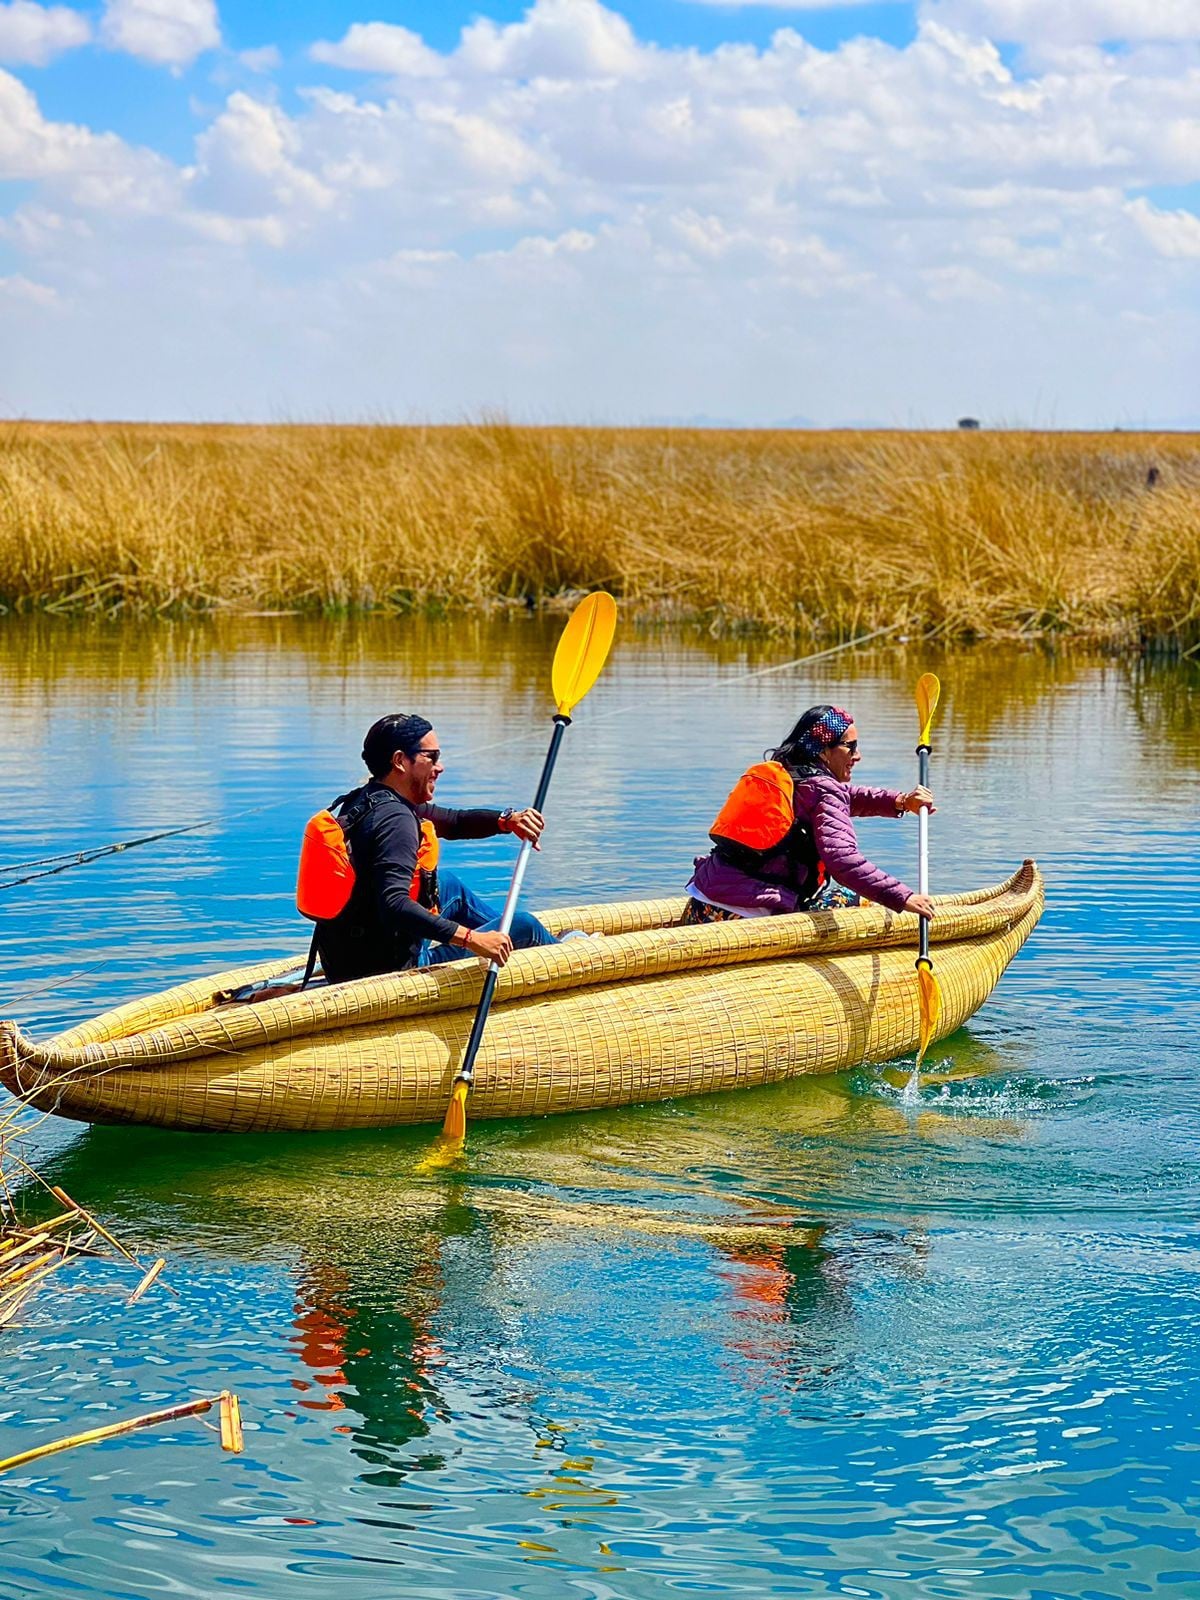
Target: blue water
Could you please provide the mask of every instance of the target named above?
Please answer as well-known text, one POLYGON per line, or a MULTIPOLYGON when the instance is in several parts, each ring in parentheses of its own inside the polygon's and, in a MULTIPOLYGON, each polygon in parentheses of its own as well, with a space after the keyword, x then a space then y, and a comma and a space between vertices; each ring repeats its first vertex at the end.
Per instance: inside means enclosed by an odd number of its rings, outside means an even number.
MULTIPOLYGON (((933 885, 950 891, 993 882, 1036 854, 1050 896, 1042 924, 971 1027, 938 1047, 916 1108, 904 1105, 905 1065, 696 1101, 536 1122, 472 1125, 462 1170, 422 1173, 427 1133, 220 1138, 84 1128, 50 1118, 9 1144, 133 1243, 168 1258, 172 1286, 126 1307, 133 1269, 96 1262, 58 1273, 5 1332, 0 1454, 229 1386, 242 1396, 247 1451, 232 1458, 198 1419, 51 1458, 0 1476, 0 1596, 511 1596, 834 1595, 1098 1600, 1200 1592, 1197 1513, 1200 1137, 1193 909, 1200 880, 1200 733, 1195 670, 984 648, 934 657, 897 646, 750 677, 798 652, 627 630, 567 738, 529 888, 533 905, 678 891, 730 780, 815 699, 848 705, 863 736, 863 781, 913 782, 914 679, 931 667, 945 684, 934 749, 933 885)), ((520 802, 532 791, 546 738, 553 624, 310 623, 292 619, 112 630, 3 621, 0 867, 215 816, 219 825, 0 891, 1 1008, 40 1036, 177 978, 306 943, 289 901, 302 820, 355 779, 362 731, 384 709, 425 709, 447 754, 444 800, 520 802)), ((451 847, 454 866, 499 896, 513 861, 509 841, 451 847)), ((912 880, 915 828, 867 821, 859 836, 875 860, 912 880)))

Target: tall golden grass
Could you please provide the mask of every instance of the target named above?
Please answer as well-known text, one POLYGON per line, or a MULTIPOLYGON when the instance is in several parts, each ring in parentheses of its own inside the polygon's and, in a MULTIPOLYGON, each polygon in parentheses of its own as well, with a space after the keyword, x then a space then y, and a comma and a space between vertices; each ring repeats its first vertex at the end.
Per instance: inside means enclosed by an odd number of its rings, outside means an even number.
POLYGON ((822 640, 893 625, 955 639, 1063 634, 1116 644, 1148 638, 1192 649, 1200 639, 1200 436, 1132 434, 735 432, 529 428, 489 423, 449 428, 161 426, 10 424, 0 436, 0 602, 9 608, 108 613, 270 609, 436 611, 528 603, 603 584, 639 614, 702 620, 716 629, 754 626, 822 640))

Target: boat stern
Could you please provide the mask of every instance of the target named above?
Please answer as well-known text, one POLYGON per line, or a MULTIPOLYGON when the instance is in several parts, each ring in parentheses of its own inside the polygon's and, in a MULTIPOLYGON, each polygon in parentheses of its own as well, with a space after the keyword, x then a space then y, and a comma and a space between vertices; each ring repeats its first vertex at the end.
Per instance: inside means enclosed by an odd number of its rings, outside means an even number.
POLYGON ((16 1097, 28 1103, 35 1103, 36 1090, 44 1086, 46 1074, 40 1058, 43 1053, 22 1032, 18 1024, 11 1020, 0 1020, 0 1084, 16 1097))

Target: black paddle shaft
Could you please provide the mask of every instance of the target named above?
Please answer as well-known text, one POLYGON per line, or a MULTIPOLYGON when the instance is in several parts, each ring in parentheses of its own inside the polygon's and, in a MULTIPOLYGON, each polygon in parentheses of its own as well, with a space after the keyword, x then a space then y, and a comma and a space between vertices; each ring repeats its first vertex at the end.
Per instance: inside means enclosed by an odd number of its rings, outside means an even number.
MULTIPOLYGON (((474 1064, 481 1042, 499 971, 495 963, 489 963, 471 1032, 458 1075, 459 1079, 469 1084, 473 1082, 474 1064)), ((533 803, 533 809, 540 811, 543 807, 565 730, 570 723, 570 717, 560 712, 554 715, 554 729, 533 803)))
MULTIPOLYGON (((919 786, 928 787, 931 747, 923 743, 917 747, 919 786)), ((919 962, 929 962, 929 920, 921 916, 919 923, 919 962)))

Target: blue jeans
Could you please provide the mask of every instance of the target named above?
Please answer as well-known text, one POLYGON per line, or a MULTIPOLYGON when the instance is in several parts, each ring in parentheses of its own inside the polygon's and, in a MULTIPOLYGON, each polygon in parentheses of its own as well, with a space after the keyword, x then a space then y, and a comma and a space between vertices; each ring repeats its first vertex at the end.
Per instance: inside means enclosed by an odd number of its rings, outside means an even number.
MULTIPOLYGON (((440 915, 474 931, 498 931, 502 913, 475 894, 457 875, 439 869, 438 878, 440 915)), ((514 947, 518 949, 555 944, 559 941, 532 914, 518 911, 514 915, 510 931, 514 947)), ((422 945, 417 964, 421 967, 467 958, 471 953, 463 947, 445 944, 433 945, 427 943, 422 945)))

